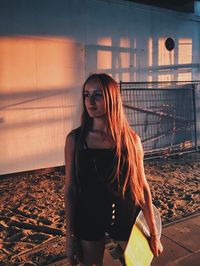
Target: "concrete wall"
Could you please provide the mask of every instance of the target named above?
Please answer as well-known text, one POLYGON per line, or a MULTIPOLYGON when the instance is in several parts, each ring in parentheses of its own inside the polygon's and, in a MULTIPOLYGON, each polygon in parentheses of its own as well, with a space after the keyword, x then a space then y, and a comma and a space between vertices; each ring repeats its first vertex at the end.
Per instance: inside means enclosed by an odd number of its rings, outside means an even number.
POLYGON ((0 158, 0 174, 10 173, 61 165, 64 165, 64 146, 66 134, 79 124, 81 105, 80 93, 81 85, 90 72, 106 72, 110 74, 118 81, 196 80, 200 78, 200 19, 190 14, 181 13, 120 0, 75 0, 71 1, 61 0, 1 0, 0 5, 0 158), (175 41, 175 51, 167 52, 164 45, 166 37, 172 37, 175 41))

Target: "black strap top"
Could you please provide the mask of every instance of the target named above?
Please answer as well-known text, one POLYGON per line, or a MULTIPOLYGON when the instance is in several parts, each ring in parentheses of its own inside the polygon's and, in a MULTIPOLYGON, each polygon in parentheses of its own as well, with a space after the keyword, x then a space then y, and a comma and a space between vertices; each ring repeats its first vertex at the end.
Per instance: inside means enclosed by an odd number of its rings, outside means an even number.
POLYGON ((115 167, 116 163, 115 153, 115 149, 107 149, 87 148, 81 150, 79 156, 79 178, 80 184, 82 189, 93 190, 100 189, 100 187, 105 187, 109 186, 113 188, 115 191, 116 182, 109 184, 109 180, 112 173, 115 167))
POLYGON ((86 206, 94 211, 98 209, 100 213, 104 213, 107 207, 111 206, 114 201, 117 207, 118 205, 118 213, 122 213, 122 221, 124 211, 127 210, 128 216, 131 221, 135 220, 136 212, 138 213, 138 209, 135 205, 134 201, 131 197, 129 185, 124 197, 123 199, 120 187, 118 184, 118 179, 120 180, 120 184, 122 187, 124 181, 125 173, 125 167, 123 168, 119 177, 113 178, 113 174, 117 164, 116 149, 114 148, 89 148, 86 142, 84 146, 81 150, 80 149, 78 162, 79 166, 79 177, 78 175, 80 190, 80 198, 81 206, 86 206))
MULTIPOLYGON (((116 148, 89 148, 85 139, 83 145, 79 153, 78 160, 79 169, 78 180, 79 186, 81 191, 87 192, 89 196, 89 194, 95 194, 97 195, 102 192, 109 194, 116 194, 120 195, 120 186, 122 187, 124 180, 124 172, 125 166, 123 170, 122 168, 121 174, 119 178, 113 176, 117 165, 116 148), (120 185, 118 184, 118 180, 120 180, 120 185)), ((80 132, 80 128, 78 128, 76 132, 76 140, 80 132)))

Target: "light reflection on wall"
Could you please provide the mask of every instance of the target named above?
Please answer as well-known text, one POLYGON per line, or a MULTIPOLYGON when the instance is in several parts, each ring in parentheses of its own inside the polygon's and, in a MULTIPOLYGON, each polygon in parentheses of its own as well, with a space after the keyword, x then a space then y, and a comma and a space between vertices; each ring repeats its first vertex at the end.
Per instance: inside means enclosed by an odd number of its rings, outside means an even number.
POLYGON ((108 69, 112 69, 112 52, 110 51, 104 51, 101 50, 97 51, 97 69, 101 69, 104 70, 108 69))
MULTIPOLYGON (((136 74, 134 73, 136 64, 136 54, 134 51, 135 41, 131 45, 131 42, 129 38, 125 37, 120 37, 119 41, 117 45, 113 43, 112 39, 108 37, 102 37, 97 40, 96 52, 97 62, 97 72, 100 72, 105 71, 109 74, 113 76, 118 82, 121 80, 125 81, 129 81, 134 78, 136 74)), ((88 72, 92 72, 92 68, 91 70, 88 72)))
POLYGON ((129 82, 130 80, 130 73, 122 73, 122 79, 120 79, 126 82, 129 82))
POLYGON ((172 79, 170 74, 160 74, 162 75, 158 75, 158 81, 171 81, 172 79))
POLYGON ((76 56, 76 49, 74 49, 75 43, 71 40, 66 38, 48 37, 0 37, 0 47, 1 55, 0 59, 1 73, 1 86, 7 93, 8 90, 17 90, 24 91, 31 90, 35 87, 39 87, 44 89, 49 89, 49 87, 56 88, 64 87, 66 84, 74 84, 76 81, 74 70, 76 63, 74 59, 76 56))
MULTIPOLYGON (((148 82, 155 81, 170 81, 174 80, 183 81, 188 81, 192 80, 192 39, 188 38, 181 38, 177 40, 177 44, 175 44, 175 50, 168 51, 165 46, 165 38, 161 37, 158 40, 158 58, 157 56, 158 62, 158 66, 160 66, 163 68, 154 70, 153 68, 148 71, 148 82), (178 68, 179 64, 185 65, 178 68)), ((152 38, 149 38, 148 43, 148 63, 149 67, 155 67, 153 60, 156 46, 153 46, 153 42, 152 38)))
POLYGON ((97 44, 100 46, 102 46, 102 51, 100 48, 97 52, 97 69, 105 70, 112 69, 112 51, 108 51, 107 52, 106 47, 111 47, 112 45, 112 39, 109 37, 102 37, 104 38, 100 38, 97 40, 97 44))
POLYGON ((151 38, 149 38, 148 43, 148 66, 152 66, 153 64, 153 39, 151 38))
POLYGON ((130 39, 126 37, 121 37, 120 40, 120 51, 118 65, 119 70, 123 70, 121 71, 120 72, 120 80, 126 81, 124 82, 130 81, 130 75, 131 71, 130 66, 132 64, 131 61, 131 56, 130 43, 130 39))
POLYGON ((153 81, 153 80, 151 72, 148 76, 148 80, 146 81, 151 82, 153 81))
POLYGON ((0 84, 1 88, 0 97, 0 115, 1 121, 0 128, 1 132, 0 143, 0 157, 1 165, 0 174, 9 173, 54 166, 63 164, 64 160, 63 153, 63 149, 66 133, 71 129, 78 99, 80 85, 84 79, 83 74, 84 51, 82 45, 69 38, 60 38, 52 36, 46 37, 39 37, 35 36, 31 37, 16 36, 14 37, 0 37, 0 84))
POLYGON ((118 46, 114 45, 112 38, 108 37, 97 39, 98 48, 96 52, 97 60, 97 71, 105 71, 114 77, 119 82, 120 80, 125 82, 130 81, 157 81, 188 80, 192 79, 192 62, 192 39, 188 38, 179 38, 175 44, 175 49, 171 51, 167 51, 165 44, 166 38, 162 37, 158 38, 157 45, 151 36, 147 41, 146 52, 147 61, 143 62, 145 58, 144 54, 145 50, 139 49, 137 47, 137 42, 136 38, 132 39, 125 37, 120 37, 119 40, 118 46), (141 73, 145 74, 143 67, 146 63, 148 68, 147 72, 147 76, 141 77, 141 73), (179 64, 188 64, 188 66, 184 66, 178 67, 179 64))
POLYGON ((129 48, 130 48, 130 39, 126 37, 121 38, 123 37, 121 37, 120 40, 120 47, 129 48))
POLYGON ((191 81, 192 79, 192 73, 190 72, 186 73, 178 73, 178 81, 191 81))
POLYGON ((130 53, 128 52, 121 52, 120 55, 120 67, 123 68, 129 68, 130 66, 130 53))
POLYGON ((192 62, 192 39, 186 38, 181 38, 180 40, 179 38, 178 45, 178 64, 191 64, 192 62))
POLYGON ((133 60, 134 60, 133 64, 133 68, 134 72, 133 75, 133 79, 130 80, 133 81, 137 81, 137 74, 136 70, 137 66, 137 51, 136 53, 137 49, 137 41, 135 37, 134 42, 134 48, 133 46, 134 50, 134 56, 133 60))
POLYGON ((159 38, 158 41, 158 65, 173 65, 174 63, 174 50, 170 51, 167 50, 165 46, 165 42, 166 38, 159 38))
POLYGON ((99 45, 106 46, 110 46, 111 48, 112 44, 112 39, 109 37, 101 37, 103 38, 99 38, 97 41, 98 46, 99 45))

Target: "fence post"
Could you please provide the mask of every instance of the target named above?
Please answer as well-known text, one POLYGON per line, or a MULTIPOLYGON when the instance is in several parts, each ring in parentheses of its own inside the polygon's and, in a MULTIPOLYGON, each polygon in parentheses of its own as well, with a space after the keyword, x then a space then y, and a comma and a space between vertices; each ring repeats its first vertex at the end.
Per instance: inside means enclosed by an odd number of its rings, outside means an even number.
POLYGON ((120 79, 120 93, 122 93, 122 81, 120 79))
POLYGON ((194 83, 192 86, 193 100, 194 116, 194 126, 195 142, 195 147, 196 151, 198 151, 197 136, 197 132, 196 117, 196 87, 194 83))

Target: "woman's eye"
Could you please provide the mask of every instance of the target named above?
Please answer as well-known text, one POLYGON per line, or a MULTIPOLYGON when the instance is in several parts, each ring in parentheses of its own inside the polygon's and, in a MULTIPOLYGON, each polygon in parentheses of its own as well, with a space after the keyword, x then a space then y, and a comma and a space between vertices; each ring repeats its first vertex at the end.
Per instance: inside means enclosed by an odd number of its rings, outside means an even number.
POLYGON ((104 96, 100 93, 96 93, 95 95, 94 93, 94 97, 98 99, 102 98, 104 96))
POLYGON ((87 99, 91 98, 95 100, 98 99, 96 100, 101 99, 102 99, 103 95, 102 93, 95 93, 90 95, 89 93, 85 93, 84 96, 85 100, 87 97, 87 99))
POLYGON ((84 96, 84 98, 89 98, 91 96, 87 93, 85 93, 84 96))

